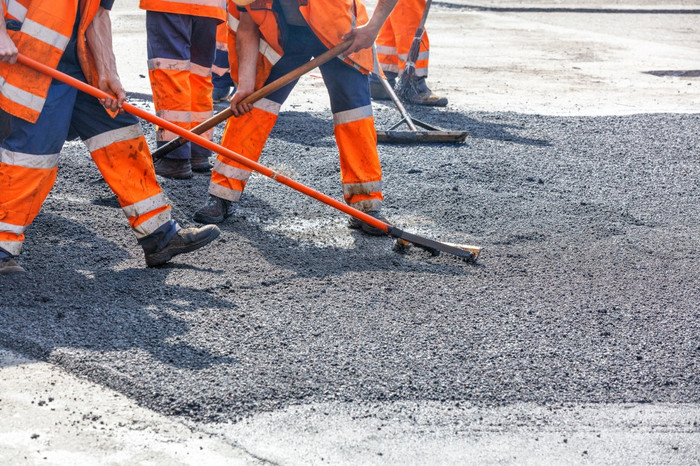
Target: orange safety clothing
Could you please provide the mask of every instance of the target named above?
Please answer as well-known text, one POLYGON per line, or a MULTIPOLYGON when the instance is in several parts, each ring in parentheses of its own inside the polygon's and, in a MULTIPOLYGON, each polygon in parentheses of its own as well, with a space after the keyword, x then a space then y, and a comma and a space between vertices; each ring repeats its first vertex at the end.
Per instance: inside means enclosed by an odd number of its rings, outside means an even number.
MULTIPOLYGON (((216 48, 217 54, 221 52, 222 53, 228 54, 228 27, 227 23, 222 23, 217 27, 216 36, 216 48)), ((220 66, 216 61, 217 60, 215 57, 215 61, 212 67, 212 73, 218 76, 222 76, 229 72, 228 63, 227 59, 225 66, 220 66)))
MULTIPOLYGON (((380 210, 382 198, 382 176, 376 142, 376 134, 366 75, 372 68, 372 52, 368 49, 345 58, 344 63, 336 58, 321 66, 323 77, 330 94, 335 136, 339 151, 341 179, 345 202, 362 211, 380 210)), ((261 33, 256 81, 256 89, 281 76, 339 43, 342 35, 350 31, 352 26, 364 24, 368 20, 363 5, 350 0, 341 0, 330 2, 299 1, 299 9, 310 27, 286 26, 290 39, 282 47, 277 15, 272 9, 272 1, 257 0, 245 8, 259 27, 261 33)), ((259 159, 265 143, 277 119, 280 107, 293 87, 292 83, 256 102, 252 111, 238 118, 229 118, 222 139, 222 145, 255 161, 259 159)), ((209 194, 232 201, 238 201, 250 175, 250 169, 220 156, 213 169, 209 194)), ((232 78, 237 82, 238 66, 235 43, 240 14, 233 2, 229 0, 229 52, 232 78)))
MULTIPOLYGON (((136 237, 142 239, 165 228, 174 231, 176 226, 170 216, 171 209, 156 180, 147 143, 136 118, 129 114, 109 115, 97 99, 61 82, 49 80, 18 63, 13 65, 3 63, 0 107, 11 114, 10 130, 0 146, 0 248, 13 256, 20 253, 25 231, 39 212, 42 204, 55 182, 60 151, 67 138, 78 136, 84 141, 92 157, 109 186, 114 191, 136 237)), ((78 1, 60 1, 60 6, 47 7, 48 1, 30 0, 6 1, 6 13, 17 25, 19 30, 8 30, 20 53, 33 57, 38 53, 47 52, 45 58, 54 68, 64 64, 77 73, 82 81, 97 81, 96 68, 84 40, 84 34, 99 8, 100 0, 82 0, 81 11, 77 11, 78 1), (79 27, 74 34, 74 25, 79 12, 79 27)))
MULTIPOLYGON (((8 35, 23 54, 54 68, 57 66, 73 32, 73 28, 76 17, 76 8, 77 0, 54 0, 48 9, 44 3, 30 0, 4 0, 5 20, 13 20, 23 25, 20 30, 8 30, 8 35)), ((12 65, 0 61, 0 106, 8 113, 31 122, 36 121, 44 105, 51 81, 50 77, 19 63, 12 65)), ((91 85, 96 86, 98 77, 93 57, 84 39, 86 30, 100 7, 100 0, 83 0, 80 4, 80 23, 78 31, 78 55, 83 72, 91 85)))
MULTIPOLYGON (((154 107, 158 116, 187 130, 194 128, 212 116, 213 110, 211 73, 215 52, 216 29, 218 24, 226 20, 225 0, 200 0, 196 2, 167 0, 140 0, 140 8, 147 10, 146 18, 149 77, 153 94, 154 107)), ((168 159, 189 159, 193 156, 208 157, 211 151, 188 143, 167 154, 168 159)), ((178 137, 173 133, 159 127, 156 133, 157 146, 161 146, 178 137)), ((212 129, 201 135, 211 140, 212 129)))
POLYGON ((195 1, 189 0, 140 0, 139 7, 144 10, 187 15, 191 16, 208 17, 217 19, 221 21, 226 21, 226 9, 225 0, 199 0, 195 1))
MULTIPOLYGON (((355 27, 366 24, 369 20, 365 6, 363 2, 354 0, 299 0, 299 10, 311 29, 326 47, 330 49, 341 42, 340 37, 355 27)), ((260 29, 261 35, 260 53, 257 78, 260 84, 266 80, 271 68, 281 57, 283 53, 277 15, 273 10, 273 0, 256 0, 245 7, 248 12, 260 29)), ((373 55, 371 49, 365 49, 344 57, 344 61, 365 74, 371 73, 373 67, 373 55)), ((232 34, 229 35, 229 50, 235 50, 235 34, 238 28, 238 8, 235 2, 228 0, 229 19, 228 23, 232 34)), ((236 53, 230 53, 231 75, 234 82, 238 82, 237 75, 238 66, 236 53)))
MULTIPOLYGON (((426 6, 426 0, 398 0, 394 9, 382 27, 375 42, 378 61, 383 71, 393 76, 400 75, 405 68, 411 46, 426 6)), ((418 56, 415 61, 415 75, 419 77, 427 77, 429 60, 429 39, 426 31, 422 37, 418 56)))

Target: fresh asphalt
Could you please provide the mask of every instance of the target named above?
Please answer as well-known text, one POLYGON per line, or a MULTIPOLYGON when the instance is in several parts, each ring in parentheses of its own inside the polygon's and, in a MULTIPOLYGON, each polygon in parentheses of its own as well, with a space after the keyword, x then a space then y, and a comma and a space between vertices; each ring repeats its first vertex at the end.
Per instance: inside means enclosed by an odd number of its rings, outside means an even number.
MULTIPOLYGON (((367 238, 346 228, 344 215, 258 175, 252 178, 236 217, 222 226, 222 239, 207 249, 175 260, 170 266, 148 271, 116 204, 80 143, 65 146, 56 186, 28 234, 22 264, 30 271, 25 278, 1 279, 0 344, 12 351, 0 352, 0 459, 9 464, 659 464, 697 464, 700 460, 698 257, 699 233, 700 80, 691 73, 697 66, 697 19, 692 6, 641 1, 627 12, 563 11, 539 2, 512 4, 514 11, 503 11, 487 3, 437 2, 431 14, 435 90, 448 89, 451 105, 444 109, 408 108, 417 118, 471 135, 464 145, 381 146, 387 217, 405 229, 445 241, 481 244, 485 250, 477 266, 416 251, 398 255, 387 238, 367 238), (459 47, 458 37, 468 38, 473 59, 443 51, 459 47), (664 51, 640 61, 644 50, 664 51)), ((260 162, 326 193, 339 196, 337 157, 323 85, 313 71, 284 110, 260 162)), ((145 94, 142 62, 127 63, 143 36, 136 2, 125 2, 114 11, 117 49, 127 89, 145 94)), ((200 174, 190 182, 162 180, 177 219, 186 225, 205 195, 208 179, 200 174)), ((376 103, 377 127, 386 127, 399 117, 393 106, 376 103)), ((150 142, 154 129, 143 125, 150 142)))

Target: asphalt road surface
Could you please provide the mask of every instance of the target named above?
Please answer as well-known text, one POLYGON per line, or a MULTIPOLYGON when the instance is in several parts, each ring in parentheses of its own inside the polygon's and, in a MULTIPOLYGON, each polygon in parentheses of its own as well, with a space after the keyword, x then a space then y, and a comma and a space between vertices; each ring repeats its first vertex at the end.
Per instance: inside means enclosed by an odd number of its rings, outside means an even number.
MULTIPOLYGON (((208 463, 339 464, 695 464, 700 462, 700 91, 698 7, 689 2, 530 2, 435 2, 430 18, 432 87, 451 98, 447 109, 408 108, 413 116, 438 126, 470 133, 465 144, 379 146, 385 180, 385 216, 403 229, 446 242, 477 244, 485 248, 476 266, 447 255, 433 257, 419 250, 396 254, 389 238, 369 238, 347 228, 345 215, 259 175, 252 176, 236 215, 223 225, 221 239, 205 250, 177 258, 161 269, 148 269, 121 212, 82 143, 66 144, 55 188, 28 233, 21 262, 29 273, 20 279, 0 278, 0 346, 47 363, 59 376, 29 378, 31 362, 8 355, 0 407, 7 420, 32 418, 73 397, 80 406, 42 426, 0 423, 0 457, 17 464, 67 464, 67 448, 93 463, 195 464, 206 453, 208 463), (133 432, 168 435, 150 457, 128 455, 148 448, 133 432), (71 396, 61 382, 72 378, 105 396, 71 396), (11 391, 32 393, 25 411, 13 408, 11 391), (67 424, 75 434, 59 436, 67 424)), ((310 73, 284 108, 260 162, 340 200, 337 152, 326 94, 316 72, 310 73)), ((145 68, 142 17, 134 1, 124 2, 114 9, 118 61, 133 103, 150 109, 145 68)), ((179 222, 186 225, 205 198, 209 176, 198 175, 191 181, 161 180, 179 222)), ((377 128, 386 128, 400 118, 393 105, 374 103, 377 128)), ((149 141, 155 140, 152 126, 143 124, 149 141)))

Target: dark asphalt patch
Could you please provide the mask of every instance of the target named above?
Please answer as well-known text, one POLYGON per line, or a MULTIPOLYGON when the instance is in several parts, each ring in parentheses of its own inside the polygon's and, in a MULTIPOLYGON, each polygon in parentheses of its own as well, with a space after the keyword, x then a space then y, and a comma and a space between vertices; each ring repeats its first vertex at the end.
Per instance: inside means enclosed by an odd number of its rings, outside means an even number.
MULTIPOLYGON (((21 261, 29 274, 20 280, 0 280, 0 344, 47 359, 79 375, 118 390, 163 413, 184 415, 199 420, 227 420, 291 405, 318 402, 439 401, 494 406, 516 402, 559 403, 699 402, 700 268, 700 115, 637 115, 621 117, 551 117, 505 113, 464 113, 448 110, 408 108, 416 117, 441 127, 464 129, 471 135, 463 145, 380 146, 385 178, 386 216, 402 228, 446 242, 480 244, 486 249, 475 267, 446 256, 433 257, 416 250, 405 256, 392 252, 389 238, 368 238, 345 228, 345 215, 258 175, 251 178, 240 211, 222 226, 222 238, 206 249, 178 258, 162 269, 148 270, 122 213, 112 206, 107 186, 90 182, 99 176, 82 145, 69 143, 62 154, 56 186, 28 233, 21 261)), ((333 126, 328 115, 283 112, 260 162, 289 171, 294 179, 341 199, 333 126)), ((208 176, 197 175, 190 181, 162 180, 177 219, 186 225, 207 194, 208 176)), ((377 126, 389 124, 398 115, 392 107, 376 106, 377 126)))

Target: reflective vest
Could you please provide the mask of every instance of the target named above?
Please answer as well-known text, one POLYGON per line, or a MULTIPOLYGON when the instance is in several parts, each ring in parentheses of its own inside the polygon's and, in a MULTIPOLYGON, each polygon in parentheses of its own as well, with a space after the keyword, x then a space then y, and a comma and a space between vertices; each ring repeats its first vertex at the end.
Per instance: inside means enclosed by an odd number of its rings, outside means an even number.
MULTIPOLYGON (((50 3, 42 0, 5 0, 5 20, 15 20, 22 24, 19 31, 8 30, 9 35, 21 53, 50 67, 56 68, 71 37, 76 16, 78 0, 54 0, 50 3)), ((36 121, 43 107, 51 82, 51 78, 19 63, 12 65, 0 61, 0 107, 9 113, 32 123, 36 121)), ((82 0, 78 33, 78 55, 82 69, 90 85, 97 86, 98 75, 93 57, 84 39, 86 29, 93 19, 100 5, 100 0, 82 0)))
POLYGON ((140 0, 139 7, 145 10, 169 13, 215 18, 225 22, 226 19, 226 0, 199 0, 195 1, 189 0, 140 0))
MULTIPOLYGON (((300 12, 315 35, 330 49, 341 42, 340 37, 355 27, 366 24, 369 20, 364 3, 360 0, 298 0, 300 12)), ((260 88, 269 75, 271 68, 283 55, 277 14, 272 8, 273 0, 256 0, 245 7, 255 23, 259 26, 261 36, 256 84, 256 88, 260 88)), ((366 74, 372 72, 373 62, 372 50, 368 48, 343 58, 345 62, 366 74)), ((228 0, 229 15, 228 24, 232 32, 229 36, 229 50, 235 50, 235 35, 238 29, 239 17, 237 6, 232 0, 228 0)), ((238 82, 238 61, 236 53, 230 53, 231 75, 234 81, 238 82)))

